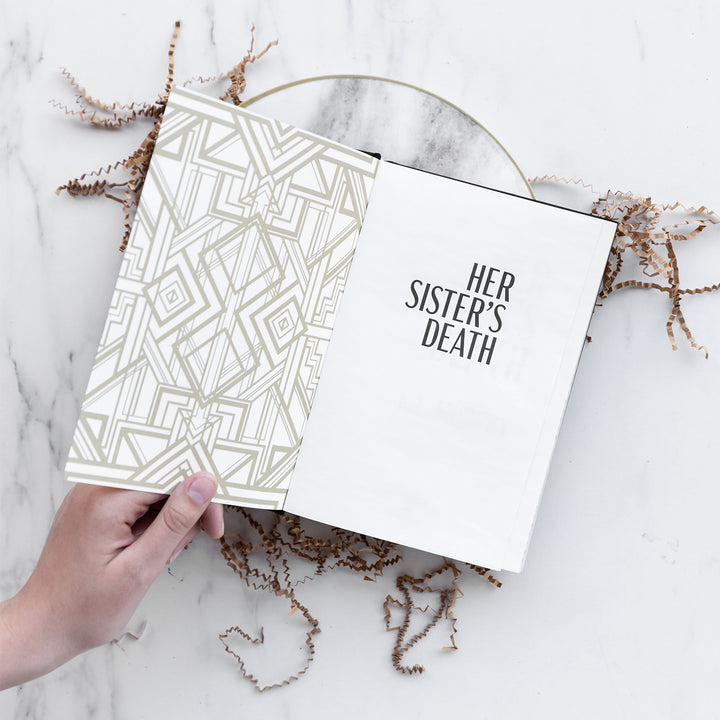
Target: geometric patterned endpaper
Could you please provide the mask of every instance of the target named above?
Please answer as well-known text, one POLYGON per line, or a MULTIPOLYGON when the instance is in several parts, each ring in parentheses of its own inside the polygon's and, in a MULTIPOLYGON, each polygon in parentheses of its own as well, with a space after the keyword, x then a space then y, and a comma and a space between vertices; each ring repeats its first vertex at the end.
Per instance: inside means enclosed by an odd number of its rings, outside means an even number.
POLYGON ((219 479, 218 502, 274 509, 282 508, 347 276, 377 168, 376 158, 192 91, 175 88, 167 104, 66 465, 68 480, 168 493, 186 475, 204 468, 219 479))

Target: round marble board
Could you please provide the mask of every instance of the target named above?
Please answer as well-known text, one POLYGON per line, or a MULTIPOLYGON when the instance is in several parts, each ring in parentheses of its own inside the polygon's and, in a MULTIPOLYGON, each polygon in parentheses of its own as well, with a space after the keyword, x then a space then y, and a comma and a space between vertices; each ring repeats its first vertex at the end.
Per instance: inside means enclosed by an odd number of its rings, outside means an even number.
POLYGON ((529 184, 514 160, 496 138, 477 121, 454 105, 438 96, 413 86, 388 79, 363 76, 327 76, 301 80, 269 90, 246 101, 243 105, 259 113, 310 131, 352 147, 381 155, 383 159, 528 197, 534 197, 529 184))

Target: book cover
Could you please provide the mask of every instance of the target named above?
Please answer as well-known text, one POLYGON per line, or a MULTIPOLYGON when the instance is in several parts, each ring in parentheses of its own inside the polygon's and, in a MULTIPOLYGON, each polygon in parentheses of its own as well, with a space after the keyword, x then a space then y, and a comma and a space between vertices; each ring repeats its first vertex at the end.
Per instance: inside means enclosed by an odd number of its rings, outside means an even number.
POLYGON ((232 105, 183 89, 175 89, 169 99, 98 349, 66 467, 68 480, 167 493, 188 474, 203 468, 218 477, 218 502, 272 509, 281 509, 351 261, 378 160, 289 126, 244 112, 232 105))

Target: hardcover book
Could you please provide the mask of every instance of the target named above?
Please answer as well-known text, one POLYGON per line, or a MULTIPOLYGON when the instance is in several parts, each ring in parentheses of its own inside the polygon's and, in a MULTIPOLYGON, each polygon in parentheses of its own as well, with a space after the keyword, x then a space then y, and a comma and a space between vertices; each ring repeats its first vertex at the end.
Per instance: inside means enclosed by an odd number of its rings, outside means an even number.
POLYGON ((168 102, 66 464, 68 480, 167 493, 187 474, 206 469, 218 477, 217 502, 278 510, 495 569, 520 570, 615 228, 613 222, 398 165, 186 89, 174 89, 168 102))

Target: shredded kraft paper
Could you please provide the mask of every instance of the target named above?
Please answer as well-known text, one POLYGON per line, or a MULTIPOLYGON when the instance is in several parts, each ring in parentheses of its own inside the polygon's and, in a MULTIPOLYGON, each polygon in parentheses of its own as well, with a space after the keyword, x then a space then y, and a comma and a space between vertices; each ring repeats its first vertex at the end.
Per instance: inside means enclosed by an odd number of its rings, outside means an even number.
POLYGON ((708 348, 697 343, 685 319, 681 305, 684 296, 700 294, 720 289, 720 283, 692 288, 681 287, 675 243, 690 241, 712 226, 720 224, 720 216, 706 207, 687 207, 678 203, 666 204, 654 203, 650 197, 640 197, 628 192, 614 192, 609 190, 603 194, 595 193, 591 185, 575 179, 560 178, 554 175, 546 175, 529 180, 535 187, 551 182, 579 186, 598 196, 592 203, 590 210, 593 214, 618 221, 615 239, 603 277, 599 298, 604 300, 613 292, 627 288, 651 289, 667 294, 672 304, 666 324, 666 331, 673 350, 679 349, 673 327, 678 323, 691 346, 708 356, 708 348), (634 257, 641 272, 641 278, 618 279, 629 257, 634 257))
MULTIPOLYGON (((218 635, 225 651, 235 659, 242 675, 260 691, 284 686, 306 674, 316 653, 314 638, 320 631, 320 622, 298 596, 298 590, 306 580, 334 571, 348 570, 373 583, 404 558, 398 545, 356 533, 323 526, 286 513, 228 507, 239 522, 239 531, 226 534, 219 543, 227 564, 248 588, 271 593, 287 602, 289 614, 300 613, 306 624, 304 665, 284 678, 257 678, 234 647, 233 638, 255 646, 265 643, 264 630, 255 635, 235 625, 218 635)), ((708 353, 695 339, 686 322, 681 305, 683 297, 720 289, 720 283, 693 288, 681 287, 674 243, 689 241, 720 220, 716 214, 705 207, 687 208, 678 204, 664 205, 627 193, 609 191, 593 200, 591 212, 618 222, 618 229, 602 282, 600 300, 623 288, 652 289, 668 295, 671 306, 665 329, 674 351, 678 348, 674 330, 676 322, 692 347, 708 353), (641 277, 619 278, 628 258, 634 257, 641 277)), ((168 53, 168 70, 165 85, 154 102, 105 103, 90 95, 66 69, 62 71, 75 92, 76 108, 53 102, 56 107, 90 125, 116 129, 142 119, 152 122, 152 128, 136 151, 124 159, 70 180, 56 190, 75 196, 103 196, 122 205, 125 229, 119 250, 127 248, 133 218, 174 76, 174 55, 180 24, 176 21, 168 53), (125 175, 113 180, 115 174, 125 175)), ((408 675, 425 672, 423 665, 409 661, 407 655, 437 627, 448 635, 442 651, 456 651, 457 620, 454 613, 464 576, 479 576, 498 588, 502 585, 486 568, 435 557, 426 572, 397 574, 394 594, 387 594, 382 604, 386 630, 395 634, 390 661, 396 671, 408 675)), ((227 88, 219 98, 241 106, 247 67, 267 53, 275 41, 256 54, 252 27, 250 48, 245 57, 228 71, 211 77, 193 77, 182 84, 228 82, 227 88)), ((592 189, 580 181, 548 175, 530 180, 536 186, 549 183, 574 185, 592 189)), ((138 639, 142 630, 127 635, 138 639)))
MULTIPOLYGON (((160 123, 175 76, 174 61, 176 43, 181 22, 176 21, 168 53, 168 71, 165 85, 155 101, 125 104, 103 102, 91 96, 65 68, 61 71, 75 91, 76 109, 57 102, 51 104, 86 123, 108 129, 117 129, 140 119, 153 120, 152 128, 137 150, 128 157, 100 169, 86 173, 58 188, 57 193, 65 191, 74 196, 102 196, 120 203, 124 214, 124 231, 120 251, 126 250, 131 230, 133 212, 137 207, 146 173, 159 131, 160 123), (130 174, 125 180, 113 182, 103 178, 114 171, 123 171, 130 174)), ((245 71, 247 65, 255 62, 265 54, 277 41, 270 42, 258 55, 254 53, 254 26, 251 31, 251 46, 245 57, 228 71, 209 77, 196 76, 184 82, 183 87, 193 83, 208 83, 229 80, 229 86, 220 99, 241 105, 240 96, 246 88, 245 71)))

